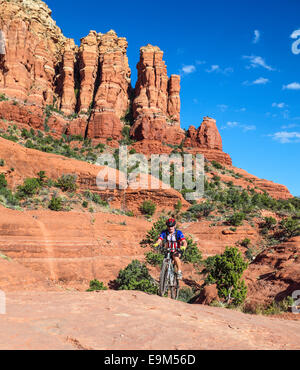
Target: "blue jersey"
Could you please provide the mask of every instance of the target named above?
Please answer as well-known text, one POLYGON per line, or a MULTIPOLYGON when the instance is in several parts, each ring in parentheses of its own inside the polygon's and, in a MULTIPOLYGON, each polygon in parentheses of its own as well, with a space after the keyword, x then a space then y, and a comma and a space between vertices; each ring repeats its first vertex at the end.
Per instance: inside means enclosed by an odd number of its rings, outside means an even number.
POLYGON ((178 249, 180 249, 180 244, 182 240, 185 240, 185 238, 183 234, 180 230, 175 230, 173 234, 169 233, 167 229, 166 231, 162 232, 160 235, 159 239, 165 241, 167 249, 168 248, 170 248, 171 252, 175 252, 178 249))

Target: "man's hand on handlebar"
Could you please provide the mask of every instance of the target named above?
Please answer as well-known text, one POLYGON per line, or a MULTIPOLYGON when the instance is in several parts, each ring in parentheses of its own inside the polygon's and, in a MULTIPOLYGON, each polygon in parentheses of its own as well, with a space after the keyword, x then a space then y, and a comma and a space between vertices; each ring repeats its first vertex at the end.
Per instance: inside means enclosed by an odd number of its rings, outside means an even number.
POLYGON ((160 246, 161 242, 159 242, 161 241, 157 242, 153 245, 155 247, 153 248, 158 248, 160 246))

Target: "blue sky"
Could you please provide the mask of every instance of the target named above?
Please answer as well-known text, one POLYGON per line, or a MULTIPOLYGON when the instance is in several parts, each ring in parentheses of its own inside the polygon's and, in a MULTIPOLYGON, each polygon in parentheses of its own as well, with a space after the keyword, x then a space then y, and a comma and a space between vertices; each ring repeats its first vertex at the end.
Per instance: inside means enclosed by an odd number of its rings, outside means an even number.
POLYGON ((297 42, 300 38, 300 16, 300 0, 254 0, 170 1, 102 1, 96 0, 76 1, 66 0, 59 2, 55 0, 46 0, 54 18, 66 37, 73 38, 78 46, 81 38, 85 36, 92 30, 104 33, 112 29, 120 36, 127 38, 129 64, 132 71, 132 83, 134 87, 137 78, 136 65, 139 59, 139 48, 149 43, 160 47, 164 52, 164 59, 167 65, 168 75, 181 74, 181 127, 186 129, 190 125, 199 126, 204 116, 210 116, 216 119, 223 141, 223 150, 230 154, 236 167, 242 168, 256 176, 286 185, 294 196, 300 196, 300 166, 299 161, 300 139, 300 54, 294 53, 298 51, 297 42))

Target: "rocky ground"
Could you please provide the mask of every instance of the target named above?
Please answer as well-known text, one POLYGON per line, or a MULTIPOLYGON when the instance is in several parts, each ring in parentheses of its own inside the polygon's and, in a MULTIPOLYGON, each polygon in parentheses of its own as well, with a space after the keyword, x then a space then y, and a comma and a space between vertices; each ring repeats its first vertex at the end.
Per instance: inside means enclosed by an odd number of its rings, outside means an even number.
POLYGON ((62 292, 8 293, 7 298, 7 314, 1 316, 0 349, 33 349, 138 350, 203 350, 207 349, 238 350, 244 349, 251 350, 300 349, 300 322, 243 314, 236 311, 199 305, 192 305, 135 291, 106 291, 97 293, 62 292))

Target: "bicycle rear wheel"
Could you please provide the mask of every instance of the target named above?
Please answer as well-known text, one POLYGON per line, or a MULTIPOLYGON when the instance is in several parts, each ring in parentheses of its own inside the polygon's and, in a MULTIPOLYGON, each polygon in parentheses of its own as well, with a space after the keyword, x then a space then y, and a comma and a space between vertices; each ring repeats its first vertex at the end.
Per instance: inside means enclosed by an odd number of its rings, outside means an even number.
POLYGON ((168 290, 168 264, 164 261, 162 265, 160 276, 159 293, 160 296, 164 296, 165 294, 168 290))

